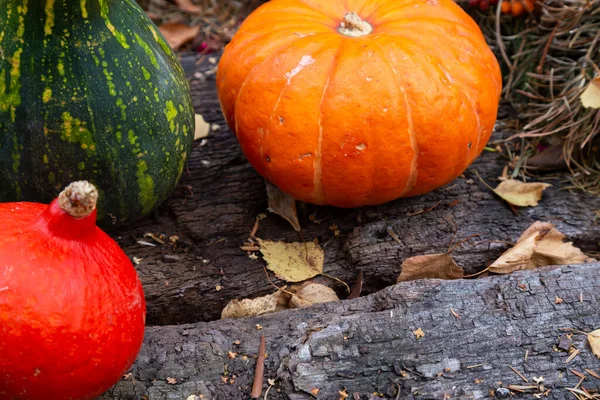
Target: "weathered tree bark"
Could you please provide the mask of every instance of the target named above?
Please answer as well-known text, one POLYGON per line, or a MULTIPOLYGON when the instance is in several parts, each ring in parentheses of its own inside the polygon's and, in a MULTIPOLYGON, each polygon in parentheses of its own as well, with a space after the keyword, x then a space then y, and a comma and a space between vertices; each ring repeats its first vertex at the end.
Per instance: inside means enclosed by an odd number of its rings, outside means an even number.
MULTIPOLYGON (((266 212, 270 216, 261 222, 257 235, 263 239, 298 241, 303 240, 283 219, 267 212, 267 201, 264 182, 243 157, 235 138, 227 128, 222 116, 215 89, 215 60, 207 57, 197 64, 195 58, 184 58, 183 63, 188 72, 196 111, 220 129, 212 132, 206 141, 196 141, 186 173, 172 197, 152 216, 111 233, 131 257, 142 258, 137 267, 144 286, 148 307, 148 324, 153 325, 185 323, 217 319, 225 305, 232 299, 258 296, 274 291, 264 274, 262 259, 252 260, 239 247, 248 236, 258 214, 266 212), (147 233, 165 234, 165 245, 143 236, 147 233), (171 235, 179 238, 175 246, 167 240, 171 235), (139 239, 154 243, 156 247, 139 244, 139 239)), ((402 261, 411 256, 446 251, 452 241, 457 242, 475 233, 481 234, 454 251, 453 256, 468 274, 480 270, 510 246, 502 242, 513 242, 535 220, 551 221, 584 251, 597 251, 600 234, 600 225, 595 220, 600 201, 598 197, 561 190, 557 186, 547 189, 538 207, 520 209, 518 215, 481 183, 474 171, 495 187, 505 162, 497 153, 485 152, 464 175, 445 187, 423 196, 398 200, 379 206, 347 210, 301 204, 299 210, 303 238, 308 241, 316 238, 326 248, 325 272, 351 284, 360 269, 364 276, 364 293, 372 293, 396 282, 402 261), (389 235, 389 228, 398 235, 400 244, 389 235), (340 230, 338 238, 330 228, 334 223, 340 230)), ((335 287, 344 296, 343 287, 339 284, 335 287)), ((277 285, 284 284, 273 278, 277 285)))
POLYGON ((305 309, 290 310, 247 319, 214 321, 175 326, 149 327, 143 348, 130 374, 100 399, 124 400, 146 398, 150 400, 185 399, 193 394, 204 399, 243 400, 249 399, 260 335, 265 334, 267 356, 265 366, 263 396, 271 378, 276 385, 269 390, 268 399, 312 399, 310 393, 317 389, 319 399, 339 399, 339 391, 346 391, 351 399, 390 398, 438 399, 455 398, 479 399, 490 398, 490 390, 498 398, 502 398, 499 388, 511 385, 537 386, 538 381, 545 389, 528 389, 525 396, 514 390, 517 398, 533 398, 531 394, 549 391, 548 399, 573 399, 567 388, 575 388, 580 379, 572 370, 587 376, 579 388, 593 393, 600 390, 600 379, 594 378, 586 369, 600 374, 600 360, 593 355, 584 333, 600 327, 600 263, 582 265, 553 267, 475 280, 423 280, 399 283, 371 295, 352 300, 322 304, 305 309), (415 332, 420 328, 425 335, 418 339, 415 332), (528 382, 519 377, 510 367, 520 372, 528 382), (569 349, 579 351, 574 357, 570 357, 569 349))

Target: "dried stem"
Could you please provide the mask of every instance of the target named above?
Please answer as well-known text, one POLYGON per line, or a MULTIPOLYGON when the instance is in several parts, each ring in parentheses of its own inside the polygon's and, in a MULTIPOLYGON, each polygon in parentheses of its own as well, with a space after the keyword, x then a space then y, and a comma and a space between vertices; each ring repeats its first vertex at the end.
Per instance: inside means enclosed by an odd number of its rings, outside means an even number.
POLYGON ((257 358, 255 370, 255 377, 252 388, 251 395, 251 399, 257 399, 261 396, 264 376, 264 365, 266 349, 265 339, 264 335, 261 335, 259 348, 257 358))

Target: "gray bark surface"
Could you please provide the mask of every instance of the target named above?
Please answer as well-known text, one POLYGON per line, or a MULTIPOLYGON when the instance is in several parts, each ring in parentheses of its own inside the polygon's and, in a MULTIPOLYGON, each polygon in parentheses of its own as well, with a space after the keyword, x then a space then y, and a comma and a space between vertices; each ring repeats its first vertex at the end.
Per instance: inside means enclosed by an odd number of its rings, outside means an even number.
POLYGON ((143 348, 129 376, 121 381, 100 399, 147 399, 151 400, 184 399, 194 395, 204 399, 249 400, 260 336, 265 335, 267 356, 265 364, 263 395, 268 386, 268 378, 275 381, 268 394, 267 399, 312 399, 311 391, 319 388, 317 399, 338 399, 342 390, 352 399, 400 398, 405 399, 490 399, 490 390, 498 399, 507 385, 536 385, 536 379, 544 385, 544 390, 513 391, 512 398, 532 399, 534 394, 549 390, 547 399, 574 399, 567 388, 575 388, 580 379, 573 370, 587 376, 579 388, 594 393, 600 391, 600 380, 587 373, 588 369, 600 374, 600 360, 593 355, 584 333, 600 327, 600 263, 540 269, 474 280, 422 280, 399 283, 365 297, 275 313, 251 318, 148 328, 143 348), (567 350, 572 347, 580 351, 570 362, 567 350), (420 328, 425 335, 418 339, 413 332, 420 328), (520 372, 529 382, 524 382, 510 367, 520 372), (557 305, 556 297, 564 300, 557 305))

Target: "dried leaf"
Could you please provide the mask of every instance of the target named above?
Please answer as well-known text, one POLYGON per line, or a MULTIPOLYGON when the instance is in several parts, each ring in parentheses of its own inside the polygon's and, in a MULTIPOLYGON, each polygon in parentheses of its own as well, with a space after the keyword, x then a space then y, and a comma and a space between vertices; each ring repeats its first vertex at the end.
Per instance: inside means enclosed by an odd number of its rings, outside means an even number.
POLYGON ((198 140, 204 138, 208 136, 210 131, 210 125, 206 122, 201 114, 195 114, 195 127, 194 140, 198 140))
POLYGON ((300 231, 301 229, 297 215, 296 202, 294 198, 283 192, 278 188, 270 183, 266 182, 267 195, 268 199, 268 210, 280 216, 288 221, 296 231, 300 231))
POLYGON ((173 385, 177 383, 177 379, 176 378, 168 377, 166 379, 167 383, 173 385))
POLYGON ((412 280, 429 278, 440 279, 444 279, 448 280, 462 278, 464 275, 464 270, 458 266, 450 255, 446 253, 434 254, 415 256, 407 259, 402 263, 401 272, 396 282, 408 281, 412 280))
POLYGON ((536 206, 541 198, 544 190, 552 185, 545 183, 536 182, 526 183, 512 179, 507 179, 499 184, 494 190, 495 193, 509 203, 516 206, 536 206))
POLYGON ((195 38, 199 34, 200 30, 200 25, 191 26, 181 23, 165 23, 158 27, 160 31, 174 51, 178 49, 182 46, 195 38))
POLYGON ((282 291, 278 291, 268 295, 250 299, 235 299, 229 302, 222 311, 221 315, 221 319, 234 318, 239 318, 259 315, 286 309, 289 299, 289 295, 282 291))
POLYGON ((425 336, 425 334, 422 329, 422 328, 419 327, 417 330, 413 331, 414 336, 415 334, 416 339, 419 339, 425 336))
POLYGON ((561 144, 553 145, 538 153, 534 155, 527 160, 527 167, 534 167, 538 169, 548 171, 553 170, 557 170, 562 169, 567 167, 566 160, 564 156, 562 142, 561 144))
POLYGON ((324 257, 324 251, 319 245, 313 242, 294 242, 290 243, 269 241, 258 239, 264 259, 267 261, 267 268, 274 272, 277 277, 288 282, 298 282, 303 281, 323 273, 324 257))
POLYGON ((584 90, 580 96, 581 101, 583 106, 587 108, 592 108, 596 109, 600 108, 600 76, 591 81, 587 88, 584 90))
POLYGON ((289 304, 289 308, 299 308, 308 307, 314 304, 334 301, 338 301, 339 299, 335 291, 327 286, 309 281, 302 285, 298 291, 291 297, 289 304))
POLYGON ((198 13, 202 12, 202 8, 195 4, 190 0, 175 0, 175 3, 178 5, 181 10, 192 13, 198 13))
MULTIPOLYGON (((579 264, 596 261, 588 257, 578 248, 573 246, 572 242, 564 242, 565 236, 550 224, 547 224, 550 230, 538 244, 532 260, 537 267, 549 265, 556 265, 579 264)), ((538 226, 542 226, 545 224, 537 222, 538 226)))
POLYGON ((489 271, 494 273, 505 274, 520 270, 530 269, 534 269, 535 267, 532 262, 532 258, 537 244, 536 240, 539 232, 537 232, 532 234, 525 239, 517 243, 515 246, 504 253, 495 261, 489 266, 489 271))
POLYGON ((510 273, 518 270, 533 269, 540 267, 551 265, 558 265, 577 264, 596 261, 588 257, 579 249, 573 246, 571 242, 563 242, 565 235, 556 229, 551 223, 536 221, 520 236, 515 246, 504 253, 489 267, 489 272, 500 273, 510 273))
POLYGON ((600 329, 597 329, 587 334, 589 344, 590 344, 593 353, 596 357, 600 358, 600 329))

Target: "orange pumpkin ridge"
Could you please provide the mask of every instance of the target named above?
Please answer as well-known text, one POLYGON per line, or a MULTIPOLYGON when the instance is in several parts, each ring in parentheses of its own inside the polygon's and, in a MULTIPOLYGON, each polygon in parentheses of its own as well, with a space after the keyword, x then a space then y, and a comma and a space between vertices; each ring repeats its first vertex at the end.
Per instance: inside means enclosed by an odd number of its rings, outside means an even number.
POLYGON ((379 204, 398 198, 423 194, 447 184, 461 174, 479 156, 490 137, 496 118, 502 83, 499 65, 476 23, 453 0, 330 0, 326 2, 307 0, 272 0, 257 9, 244 21, 224 52, 217 69, 217 89, 223 113, 245 156, 256 171, 283 191, 301 201, 345 207, 379 204))

